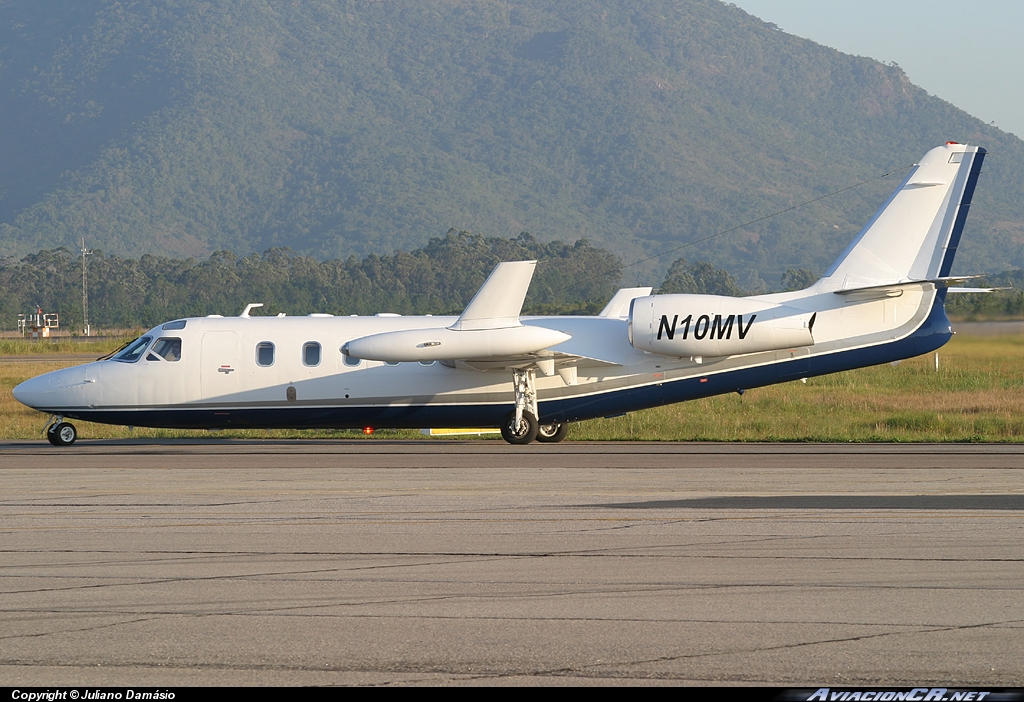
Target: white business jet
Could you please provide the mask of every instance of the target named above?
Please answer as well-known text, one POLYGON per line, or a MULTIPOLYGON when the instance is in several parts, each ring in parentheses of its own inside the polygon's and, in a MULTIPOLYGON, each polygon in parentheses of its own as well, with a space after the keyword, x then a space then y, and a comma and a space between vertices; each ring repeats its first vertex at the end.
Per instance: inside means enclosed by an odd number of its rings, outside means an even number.
POLYGON ((948 276, 986 150, 951 142, 930 150, 821 279, 805 290, 740 298, 686 294, 651 295, 652 288, 621 289, 597 316, 524 317, 519 314, 537 262, 501 262, 459 317, 378 315, 370 316, 251 317, 251 304, 239 316, 178 319, 153 328, 111 358, 42 375, 16 386, 14 396, 22 403, 52 415, 46 434, 54 445, 72 445, 78 432, 67 418, 134 426, 204 429, 251 428, 348 428, 499 427, 508 443, 557 442, 565 437, 568 423, 904 359, 932 351, 948 341, 952 332, 944 311, 945 295, 964 279, 948 276))

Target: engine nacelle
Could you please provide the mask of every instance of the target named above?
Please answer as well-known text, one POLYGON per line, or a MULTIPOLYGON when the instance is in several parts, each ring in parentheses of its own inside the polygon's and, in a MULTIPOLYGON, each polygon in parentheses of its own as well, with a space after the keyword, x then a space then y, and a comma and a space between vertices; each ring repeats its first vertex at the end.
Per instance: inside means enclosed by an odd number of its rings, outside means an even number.
POLYGON ((816 314, 807 311, 754 299, 692 294, 668 294, 635 298, 631 305, 628 325, 630 342, 636 349, 662 355, 682 357, 719 357, 813 345, 812 330, 816 314))

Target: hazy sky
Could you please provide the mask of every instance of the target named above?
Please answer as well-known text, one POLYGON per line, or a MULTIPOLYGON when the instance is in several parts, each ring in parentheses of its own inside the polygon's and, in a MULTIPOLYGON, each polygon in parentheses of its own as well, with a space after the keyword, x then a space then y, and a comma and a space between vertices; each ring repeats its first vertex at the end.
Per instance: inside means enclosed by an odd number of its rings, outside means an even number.
POLYGON ((785 31, 837 49, 845 53, 872 57, 886 63, 895 61, 915 84, 977 117, 1024 138, 1024 0, 976 0, 969 2, 946 0, 732 0, 737 6, 785 31))

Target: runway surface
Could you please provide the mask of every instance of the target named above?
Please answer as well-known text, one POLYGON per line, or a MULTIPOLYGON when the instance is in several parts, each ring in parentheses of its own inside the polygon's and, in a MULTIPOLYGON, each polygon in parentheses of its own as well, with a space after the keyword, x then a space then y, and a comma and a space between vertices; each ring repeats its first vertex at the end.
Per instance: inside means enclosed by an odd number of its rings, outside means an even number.
POLYGON ((39 442, 0 443, 0 685, 238 685, 271 684, 451 685, 686 684, 1024 686, 1024 447, 981 445, 787 445, 570 443, 513 447, 494 441, 363 441, 84 442, 61 450, 39 442))

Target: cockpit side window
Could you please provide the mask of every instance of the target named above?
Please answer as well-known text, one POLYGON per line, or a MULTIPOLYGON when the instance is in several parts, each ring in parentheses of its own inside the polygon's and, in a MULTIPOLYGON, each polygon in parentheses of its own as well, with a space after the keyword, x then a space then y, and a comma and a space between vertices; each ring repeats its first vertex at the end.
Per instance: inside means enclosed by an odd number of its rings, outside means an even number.
POLYGON ((147 360, 157 360, 161 359, 171 362, 179 361, 181 357, 181 338, 164 337, 157 340, 154 344, 149 355, 147 356, 147 360))
POLYGON ((151 336, 143 336, 130 344, 122 351, 113 357, 113 360, 129 363, 134 363, 139 359, 152 340, 151 336))

